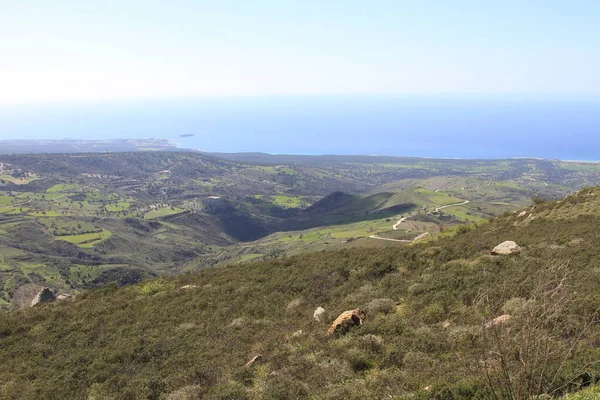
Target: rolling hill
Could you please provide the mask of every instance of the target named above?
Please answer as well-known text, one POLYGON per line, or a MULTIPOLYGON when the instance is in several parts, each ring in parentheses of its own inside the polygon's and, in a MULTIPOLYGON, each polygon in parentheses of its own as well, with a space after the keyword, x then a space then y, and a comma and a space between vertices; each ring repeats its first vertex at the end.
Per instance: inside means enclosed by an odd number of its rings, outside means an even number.
POLYGON ((600 166, 592 163, 570 163, 548 160, 443 160, 385 157, 333 156, 315 157, 254 155, 251 161, 246 155, 210 155, 180 152, 0 155, 0 309, 27 303, 31 287, 48 286, 72 294, 113 282, 121 284, 136 282, 147 277, 170 274, 242 261, 264 259, 313 251, 358 247, 375 248, 410 240, 425 232, 436 234, 464 223, 482 221, 528 204, 532 197, 560 198, 591 182, 600 183, 600 166))
MULTIPOLYGON (((538 398, 541 394, 557 397, 592 385, 600 379, 599 359, 600 255, 597 245, 600 235, 600 188, 589 188, 556 202, 537 201, 533 205, 476 224, 464 225, 412 245, 346 248, 201 270, 171 277, 156 278, 121 288, 114 285, 22 311, 6 312, 0 320, 0 397, 10 399, 66 398, 139 399, 278 399, 309 398, 332 399, 481 399, 538 398), (367 314, 361 326, 349 324, 332 335, 326 334, 331 323, 342 311, 360 308, 367 314), (493 247, 505 241, 516 241, 521 250, 509 255, 491 255, 493 247), (326 313, 321 322, 312 318, 316 307, 323 307, 326 313)), ((595 388, 588 388, 580 396, 593 395, 595 388)))

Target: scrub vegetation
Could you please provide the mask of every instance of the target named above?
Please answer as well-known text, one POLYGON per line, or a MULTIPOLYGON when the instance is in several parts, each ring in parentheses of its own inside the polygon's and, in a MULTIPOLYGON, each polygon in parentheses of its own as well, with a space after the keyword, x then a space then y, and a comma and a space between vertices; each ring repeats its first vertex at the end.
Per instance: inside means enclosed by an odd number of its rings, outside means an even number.
POLYGON ((85 292, 70 299, 5 313, 0 320, 0 397, 10 399, 65 398, 140 399, 303 399, 307 398, 332 399, 471 399, 596 398, 599 367, 600 254, 597 245, 600 235, 600 189, 590 188, 559 201, 536 200, 535 204, 476 224, 458 226, 423 242, 375 247, 359 246, 197 270, 175 276, 157 278, 120 288, 115 285, 85 292), (326 333, 331 323, 342 311, 360 308, 367 314, 362 325, 330 336, 326 333), (515 254, 497 256, 489 254, 496 245, 510 239, 522 248, 515 254), (317 322, 312 314, 318 306, 326 310, 323 322, 317 322))

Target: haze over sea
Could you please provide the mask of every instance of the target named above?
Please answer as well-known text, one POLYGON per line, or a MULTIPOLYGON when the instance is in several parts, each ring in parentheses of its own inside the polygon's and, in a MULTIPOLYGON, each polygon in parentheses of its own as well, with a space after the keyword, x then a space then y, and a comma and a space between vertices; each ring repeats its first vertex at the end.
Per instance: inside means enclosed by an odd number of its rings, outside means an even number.
POLYGON ((177 138, 181 135, 195 135, 180 140, 180 147, 216 152, 257 152, 299 154, 362 154, 427 157, 481 158, 533 157, 593 161, 600 160, 600 96, 568 95, 462 95, 355 96, 248 97, 189 100, 89 103, 0 107, 0 139, 65 139, 177 138))

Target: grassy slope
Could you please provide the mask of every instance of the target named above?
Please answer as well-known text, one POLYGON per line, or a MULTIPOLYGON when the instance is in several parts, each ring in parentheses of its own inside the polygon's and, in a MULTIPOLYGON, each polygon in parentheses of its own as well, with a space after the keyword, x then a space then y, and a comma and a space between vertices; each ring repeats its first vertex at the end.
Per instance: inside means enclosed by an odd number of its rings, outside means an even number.
POLYGON ((436 240, 412 246, 385 246, 378 250, 359 248, 311 254, 207 270, 121 288, 109 288, 81 295, 77 299, 6 314, 0 321, 0 397, 26 399, 49 398, 94 398, 111 399, 166 398, 165 393, 195 393, 209 399, 247 398, 252 399, 312 398, 327 399, 435 398, 448 399, 491 398, 492 388, 501 394, 500 363, 492 354, 502 354, 515 390, 531 388, 556 393, 577 389, 579 384, 600 376, 598 367, 600 327, 593 322, 600 299, 599 213, 600 190, 587 190, 560 203, 538 204, 523 217, 511 213, 472 229, 465 228, 436 240), (327 325, 314 322, 311 312, 320 305, 328 311, 328 323, 342 311, 360 306, 368 312, 364 326, 332 339, 326 336, 327 325), (504 240, 515 240, 524 248, 520 254, 506 257, 489 256, 489 250, 504 240), (489 331, 481 328, 481 323, 509 311, 514 319, 489 331), (533 352, 548 347, 546 370, 539 372, 533 352), (250 369, 243 365, 257 354, 264 358, 250 369), (489 365, 492 386, 488 386, 481 365, 489 365), (535 383, 527 386, 523 372, 530 373, 535 383), (198 284, 196 289, 178 290, 184 284, 198 284), (527 342, 541 345, 524 347, 527 342))

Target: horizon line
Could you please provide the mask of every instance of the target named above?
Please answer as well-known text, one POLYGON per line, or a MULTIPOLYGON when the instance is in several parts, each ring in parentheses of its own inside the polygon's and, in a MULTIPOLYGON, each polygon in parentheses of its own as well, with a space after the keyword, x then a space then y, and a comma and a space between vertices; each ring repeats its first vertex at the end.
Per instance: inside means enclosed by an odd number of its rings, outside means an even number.
POLYGON ((26 101, 11 103, 0 103, 0 109, 27 107, 80 105, 93 104, 143 103, 166 102, 197 101, 237 99, 260 99, 301 98, 368 97, 393 98, 422 97, 450 97, 491 98, 498 97, 549 98, 563 97, 573 99, 600 99, 600 92, 401 92, 397 93, 387 92, 329 92, 325 93, 284 93, 262 94, 223 94, 201 95, 169 96, 127 97, 88 99, 77 99, 26 101))

